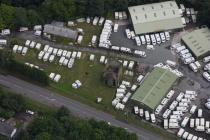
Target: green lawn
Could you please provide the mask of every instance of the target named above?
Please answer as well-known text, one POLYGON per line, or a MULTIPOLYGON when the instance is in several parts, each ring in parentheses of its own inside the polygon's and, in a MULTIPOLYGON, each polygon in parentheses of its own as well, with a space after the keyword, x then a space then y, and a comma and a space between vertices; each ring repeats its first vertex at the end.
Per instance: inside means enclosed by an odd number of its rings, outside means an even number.
POLYGON ((93 26, 91 23, 89 24, 85 22, 83 23, 76 23, 78 24, 74 27, 72 28, 82 28, 84 32, 83 40, 81 44, 82 47, 84 47, 88 46, 92 39, 93 34, 94 35, 98 35, 96 36, 99 37, 102 29, 102 26, 93 26))
POLYGON ((95 57, 95 61, 89 61, 89 55, 85 53, 83 53, 81 60, 77 59, 76 59, 75 63, 72 69, 68 69, 67 67, 61 66, 58 63, 59 59, 57 58, 55 62, 51 63, 46 62, 45 64, 42 60, 35 59, 37 58, 37 53, 39 52, 34 52, 33 50, 29 50, 29 51, 25 57, 21 56, 22 55, 16 54, 14 55, 17 60, 24 63, 27 62, 37 65, 44 69, 44 70, 48 75, 52 72, 56 73, 61 74, 62 78, 61 79, 58 83, 51 82, 50 87, 58 91, 62 91, 62 93, 69 97, 74 96, 79 96, 79 98, 84 98, 81 100, 87 100, 90 102, 95 103, 97 97, 99 97, 103 98, 103 100, 101 104, 104 108, 111 107, 111 101, 115 94, 115 88, 110 88, 105 85, 101 79, 102 72, 104 71, 105 65, 99 63, 99 57, 95 57), (82 83, 82 87, 78 89, 73 89, 71 85, 76 80, 80 80, 82 83))

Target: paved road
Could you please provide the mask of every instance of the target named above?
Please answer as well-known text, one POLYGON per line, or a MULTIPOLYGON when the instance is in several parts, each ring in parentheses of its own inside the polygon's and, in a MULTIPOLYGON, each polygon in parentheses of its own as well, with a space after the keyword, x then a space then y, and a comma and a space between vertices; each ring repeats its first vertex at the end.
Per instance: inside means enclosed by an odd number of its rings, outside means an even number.
POLYGON ((112 125, 124 128, 128 130, 129 132, 136 133, 140 140, 164 140, 161 137, 149 132, 144 130, 144 129, 137 128, 131 125, 117 120, 112 116, 81 103, 62 96, 50 91, 46 89, 32 84, 22 80, 16 78, 12 76, 6 76, 0 75, 0 85, 10 88, 8 89, 18 94, 21 94, 32 99, 45 104, 56 107, 64 106, 68 108, 72 113, 80 117, 85 118, 94 118, 97 120, 102 120, 108 122, 112 123, 110 124, 112 125))

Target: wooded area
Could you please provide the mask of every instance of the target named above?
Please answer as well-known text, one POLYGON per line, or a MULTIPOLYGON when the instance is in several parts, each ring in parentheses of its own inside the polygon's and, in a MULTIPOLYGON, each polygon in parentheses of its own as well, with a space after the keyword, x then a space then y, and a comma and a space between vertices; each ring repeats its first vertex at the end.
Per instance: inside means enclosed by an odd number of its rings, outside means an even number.
POLYGON ((0 53, 0 68, 7 70, 12 73, 15 74, 19 75, 23 77, 28 78, 35 81, 36 82, 40 82, 38 83, 43 85, 45 85, 43 86, 49 85, 49 80, 48 76, 45 72, 35 68, 32 68, 24 64, 20 63, 13 59, 11 52, 10 52, 6 50, 1 50, 0 53))
POLYGON ((18 140, 137 140, 137 135, 128 133, 125 129, 114 127, 109 125, 105 122, 98 122, 92 119, 90 120, 83 120, 76 118, 70 114, 68 110, 66 108, 62 107, 60 109, 53 113, 47 113, 36 118, 34 120, 28 127, 27 129, 22 131, 17 139, 18 140))
MULTIPOLYGON (((50 22, 53 20, 65 21, 81 17, 90 16, 105 16, 109 12, 117 11, 122 10, 127 10, 127 7, 130 6, 142 4, 163 1, 167 0, 96 0, 56 0, 2 0, 2 4, 0 6, 0 29, 5 28, 10 28, 15 29, 21 26, 25 26, 30 27, 36 24, 42 24, 50 22)), ((201 0, 187 1, 183 1, 191 6, 195 7, 199 12, 198 20, 200 21, 200 24, 205 24, 210 25, 210 17, 207 15, 210 15, 210 0, 201 0)), ((179 2, 180 0, 176 0, 179 2)))

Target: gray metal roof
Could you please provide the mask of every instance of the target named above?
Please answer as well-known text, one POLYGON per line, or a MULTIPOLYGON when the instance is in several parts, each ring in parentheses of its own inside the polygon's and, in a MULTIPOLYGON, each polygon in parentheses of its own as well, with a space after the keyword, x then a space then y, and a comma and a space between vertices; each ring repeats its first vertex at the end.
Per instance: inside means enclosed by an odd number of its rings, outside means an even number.
POLYGON ((11 138, 13 133, 14 136, 13 132, 14 133, 13 131, 17 129, 13 127, 6 123, 2 122, 0 122, 0 134, 7 137, 11 138))
POLYGON ((77 36, 78 36, 78 32, 74 30, 64 27, 55 26, 50 24, 46 24, 45 26, 44 24, 44 30, 43 32, 50 34, 51 34, 64 37, 69 38, 75 40, 76 40, 77 36))
POLYGON ((152 32, 156 32, 164 30, 168 30, 180 28, 184 27, 182 20, 181 14, 179 9, 175 1, 166 1, 168 2, 164 2, 149 4, 136 6, 130 7, 128 8, 130 13, 133 24, 136 34, 140 34, 152 32))
POLYGON ((210 41, 210 31, 207 27, 205 28, 197 29, 191 32, 186 34, 183 36, 182 37, 183 42, 187 45, 188 48, 192 51, 194 55, 198 58, 210 52, 210 45, 209 47, 210 41))

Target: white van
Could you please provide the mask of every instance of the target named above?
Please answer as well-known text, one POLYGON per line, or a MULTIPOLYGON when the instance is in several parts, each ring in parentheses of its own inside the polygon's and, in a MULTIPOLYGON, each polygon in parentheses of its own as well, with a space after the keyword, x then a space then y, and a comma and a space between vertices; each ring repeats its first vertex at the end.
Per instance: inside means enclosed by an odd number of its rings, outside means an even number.
POLYGON ((166 96, 168 99, 171 99, 175 92, 174 90, 170 90, 166 96))
POLYGON ((177 134, 178 137, 182 137, 183 133, 184 135, 185 130, 182 128, 180 128, 177 134))
POLYGON ((141 37, 140 35, 141 42, 144 46, 146 43, 145 36, 143 34, 141 37))

